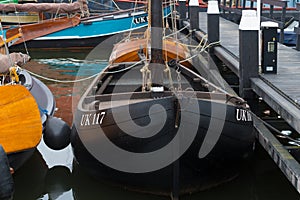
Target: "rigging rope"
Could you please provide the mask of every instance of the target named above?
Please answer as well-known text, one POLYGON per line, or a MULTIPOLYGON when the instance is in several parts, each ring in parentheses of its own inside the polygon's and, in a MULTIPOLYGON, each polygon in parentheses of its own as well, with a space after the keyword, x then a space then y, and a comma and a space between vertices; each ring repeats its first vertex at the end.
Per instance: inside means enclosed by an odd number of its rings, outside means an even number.
MULTIPOLYGON (((125 71, 134 67, 144 62, 146 60, 142 60, 140 61, 135 63, 126 68, 119 70, 113 71, 109 71, 101 72, 91 75, 91 76, 80 79, 72 80, 60 80, 47 77, 40 75, 25 69, 22 69, 25 71, 32 75, 45 80, 54 82, 63 83, 75 83, 85 81, 95 77, 101 73, 108 74, 113 74, 125 71)), ((21 69, 23 68, 19 68, 21 69)))
POLYGON ((118 6, 114 1, 112 1, 114 5, 114 6, 103 4, 105 3, 101 3, 97 1, 92 0, 88 0, 88 2, 91 2, 96 4, 107 8, 112 9, 116 8, 117 10, 121 10, 118 6))
MULTIPOLYGON (((197 56, 204 51, 214 45, 216 45, 220 43, 220 41, 216 41, 218 42, 214 42, 202 47, 200 51, 196 54, 187 58, 183 60, 179 61, 179 63, 182 63, 192 59, 197 56)), ((194 48, 197 49, 199 48, 194 48)), ((206 42, 205 43, 206 45, 206 42)))

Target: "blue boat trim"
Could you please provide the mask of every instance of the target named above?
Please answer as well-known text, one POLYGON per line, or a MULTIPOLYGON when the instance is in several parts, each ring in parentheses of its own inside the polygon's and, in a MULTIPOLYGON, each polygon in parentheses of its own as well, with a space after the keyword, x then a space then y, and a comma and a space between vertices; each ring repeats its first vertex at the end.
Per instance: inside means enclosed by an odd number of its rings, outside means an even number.
MULTIPOLYGON (((84 21, 77 26, 59 31, 54 33, 49 34, 45 36, 34 39, 35 40, 55 40, 82 39, 99 37, 111 35, 124 32, 138 29, 144 27, 148 25, 148 14, 144 11, 142 12, 132 13, 130 14, 112 15, 90 20, 84 21)), ((169 6, 164 9, 164 16, 166 17, 170 15, 172 10, 171 6, 169 6)))

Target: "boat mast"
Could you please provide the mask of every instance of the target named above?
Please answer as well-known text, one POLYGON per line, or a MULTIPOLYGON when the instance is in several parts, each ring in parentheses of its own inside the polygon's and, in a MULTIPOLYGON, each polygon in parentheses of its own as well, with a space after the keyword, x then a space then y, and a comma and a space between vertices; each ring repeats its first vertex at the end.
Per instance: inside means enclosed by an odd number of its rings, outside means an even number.
POLYGON ((149 69, 151 70, 152 86, 162 86, 163 84, 164 65, 163 54, 163 24, 162 19, 163 21, 162 12, 162 1, 160 0, 150 0, 151 4, 150 7, 150 20, 151 24, 150 28, 151 48, 151 57, 149 69))

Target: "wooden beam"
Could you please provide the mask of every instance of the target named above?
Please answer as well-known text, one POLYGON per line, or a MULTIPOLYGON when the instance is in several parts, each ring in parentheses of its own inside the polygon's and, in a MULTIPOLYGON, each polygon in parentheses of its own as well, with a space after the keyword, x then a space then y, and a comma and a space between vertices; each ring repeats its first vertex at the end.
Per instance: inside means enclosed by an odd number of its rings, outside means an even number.
POLYGON ((257 94, 262 97, 265 102, 276 112, 290 125, 298 132, 300 132, 300 112, 299 107, 298 107, 293 103, 286 98, 272 87, 267 84, 267 82, 263 81, 261 76, 261 78, 251 78, 251 86, 256 94, 257 94))

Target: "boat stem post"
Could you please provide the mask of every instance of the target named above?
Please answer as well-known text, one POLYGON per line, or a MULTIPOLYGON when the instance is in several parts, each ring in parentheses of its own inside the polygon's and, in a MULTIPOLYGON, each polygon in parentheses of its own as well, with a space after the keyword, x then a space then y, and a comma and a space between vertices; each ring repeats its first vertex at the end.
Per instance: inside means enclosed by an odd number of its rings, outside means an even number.
MULTIPOLYGON (((207 29, 208 39, 209 43, 215 43, 219 41, 220 41, 220 37, 219 22, 219 17, 220 13, 219 12, 218 1, 208 1, 207 18, 207 29)), ((213 48, 210 48, 208 52, 213 53, 213 48)))
POLYGON ((199 4, 198 0, 190 0, 189 3, 189 14, 190 24, 190 28, 192 32, 192 37, 195 38, 195 32, 199 30, 199 4))
POLYGON ((239 95, 243 98, 252 99, 255 95, 251 88, 251 78, 258 77, 259 67, 259 46, 258 42, 259 32, 259 24, 257 18, 256 11, 252 10, 242 10, 242 16, 241 21, 239 27, 239 95))

